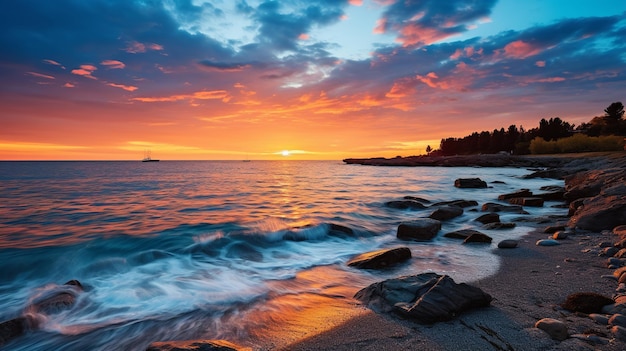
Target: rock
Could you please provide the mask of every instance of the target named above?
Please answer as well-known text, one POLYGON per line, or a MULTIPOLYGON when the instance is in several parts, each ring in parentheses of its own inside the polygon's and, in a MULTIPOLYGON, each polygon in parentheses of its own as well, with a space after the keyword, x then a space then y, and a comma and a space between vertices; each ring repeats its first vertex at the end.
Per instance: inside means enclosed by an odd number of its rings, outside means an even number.
POLYGON ((602 311, 602 307, 606 305, 612 304, 614 301, 610 298, 603 295, 591 292, 582 292, 568 295, 565 302, 561 304, 562 308, 575 312, 581 312, 589 314, 594 313, 599 313, 602 311))
POLYGON ((517 205, 532 207, 543 207, 544 201, 542 198, 534 197, 520 197, 518 198, 512 198, 508 199, 508 202, 512 204, 517 205))
POLYGON ((563 231, 556 231, 552 236, 553 239, 558 240, 563 240, 567 238, 568 236, 567 232, 563 231))
POLYGON ((619 236, 623 238, 626 238, 626 225, 620 225, 612 229, 612 231, 614 234, 619 236))
POLYGON ((614 248, 614 247, 610 249, 614 249, 619 251, 615 252, 611 255, 609 256, 612 256, 616 258, 626 258, 626 248, 622 249, 614 248))
POLYGON ((556 226, 549 226, 544 229, 544 233, 552 234, 558 231, 560 231, 565 230, 566 226, 564 225, 560 225, 556 226))
POLYGON ((250 351, 250 348, 244 348, 224 340, 190 340, 188 341, 175 341, 155 342, 149 345, 146 351, 250 351))
POLYGON ((403 198, 406 200, 410 200, 418 202, 424 204, 428 204, 432 202, 430 200, 419 197, 411 196, 404 196, 403 198))
POLYGON ((492 230, 511 229, 512 229, 516 227, 516 223, 506 222, 495 222, 493 223, 488 223, 484 225, 483 226, 484 229, 492 230))
POLYGON ((439 275, 435 273, 424 273, 418 275, 406 276, 375 283, 357 292, 354 297, 371 307, 382 312, 394 312, 419 322, 428 324, 452 319, 460 313, 469 309, 489 306, 492 297, 478 288, 464 283, 456 284, 453 279, 446 275, 439 275))
POLYGON ((71 307, 75 302, 78 293, 82 292, 83 290, 82 284, 76 280, 71 280, 64 284, 43 292, 41 295, 36 297, 33 301, 32 307, 37 313, 53 314, 71 307))
POLYGON ((481 210, 484 212, 505 212, 512 213, 527 214, 527 212, 523 210, 523 207, 518 205, 505 205, 494 203, 486 203, 482 205, 481 210))
POLYGON ((508 249, 515 248, 518 246, 518 242, 517 240, 509 239, 505 239, 507 240, 503 240, 498 243, 498 248, 504 249, 508 249))
POLYGON ((598 232, 604 230, 613 228, 626 223, 626 194, 622 196, 598 196, 584 202, 583 206, 576 211, 574 215, 570 218, 569 226, 598 232))
POLYGON ((460 239, 464 240, 470 236, 474 234, 483 234, 478 231, 470 229, 463 229, 455 231, 444 234, 444 237, 455 239, 460 239))
POLYGON ((377 269, 388 268, 411 258, 411 250, 406 247, 401 247, 399 248, 379 250, 358 255, 347 262, 347 265, 353 267, 367 269, 377 269))
POLYGON ((428 241, 434 238, 441 228, 441 222, 437 220, 431 219, 419 219, 409 222, 405 222, 400 224, 397 229, 397 238, 405 240, 428 241))
POLYGON ((622 275, 626 275, 623 273, 626 273, 626 267, 622 267, 617 269, 613 272, 613 276, 619 280, 622 275))
POLYGON ((535 323, 535 327, 542 330, 548 334, 551 338, 555 340, 562 341, 568 338, 568 333, 567 326, 562 322, 558 320, 550 318, 543 318, 535 323))
POLYGON ((608 325, 608 320, 610 319, 606 316, 608 315, 593 313, 588 315, 590 316, 589 317, 597 323, 603 325, 608 325))
POLYGON ((394 201, 390 201, 385 203, 385 206, 396 209, 408 209, 413 210, 424 209, 428 207, 426 206, 420 202, 412 200, 396 200, 394 201))
POLYGON ((542 199, 545 201, 564 201, 564 197, 565 189, 561 190, 550 192, 545 193, 533 194, 533 197, 537 197, 542 199))
POLYGON ((536 246, 556 246, 561 244, 557 241, 553 239, 541 239, 537 241, 536 242, 536 246))
POLYGON ((19 317, 14 319, 13 319, 0 323, 0 346, 1 346, 11 340, 22 335, 33 327, 33 321, 32 321, 25 317, 19 317))
POLYGON ((448 206, 441 207, 437 209, 432 213, 430 214, 429 218, 441 221, 451 219, 462 215, 464 211, 461 207, 448 205, 448 206))
POLYGON ((626 341, 626 327, 618 326, 614 326, 611 328, 611 332, 615 338, 622 341, 626 341))
POLYGON ((569 204, 568 211, 568 217, 570 217, 574 215, 578 209, 582 207, 584 203, 585 199, 578 199, 573 201, 569 204))
POLYGON ((507 200, 512 198, 525 197, 530 197, 532 196, 532 192, 528 189, 522 189, 512 193, 504 194, 498 196, 498 200, 507 200))
POLYGON ((626 327, 626 315, 620 314, 614 314, 609 318, 608 323, 609 325, 613 326, 618 325, 616 326, 626 327))
POLYGON ((474 220, 477 221, 483 224, 498 222, 500 222, 499 214, 491 212, 480 216, 474 220))
POLYGON ((626 239, 623 239, 619 241, 614 244, 614 247, 621 249, 626 248, 626 239))
POLYGON ((487 183, 479 178, 460 178, 455 180, 454 186, 460 188, 487 188, 487 183))
POLYGON ((333 223, 329 223, 329 231, 328 235, 335 236, 348 236, 350 237, 354 236, 354 230, 351 228, 341 225, 333 223))
POLYGON ((445 205, 451 206, 455 206, 463 208, 464 208, 476 206, 479 204, 474 200, 455 200, 451 201, 447 201, 439 202, 432 204, 433 207, 442 206, 447 206, 445 205))
POLYGON ((463 243, 465 244, 470 243, 490 243, 492 242, 492 238, 485 234, 481 233, 474 233, 465 239, 463 243))

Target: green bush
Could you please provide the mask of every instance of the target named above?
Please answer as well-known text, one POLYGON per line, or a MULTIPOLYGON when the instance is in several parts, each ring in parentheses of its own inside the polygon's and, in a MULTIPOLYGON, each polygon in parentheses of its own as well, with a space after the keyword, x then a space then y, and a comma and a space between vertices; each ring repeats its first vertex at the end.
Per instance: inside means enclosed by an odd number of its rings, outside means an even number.
POLYGON ((559 139, 555 141, 546 141, 539 137, 536 138, 531 141, 529 149, 532 154, 575 153, 582 152, 605 151, 618 151, 624 149, 624 136, 608 136, 592 137, 581 134, 577 134, 570 137, 559 139))

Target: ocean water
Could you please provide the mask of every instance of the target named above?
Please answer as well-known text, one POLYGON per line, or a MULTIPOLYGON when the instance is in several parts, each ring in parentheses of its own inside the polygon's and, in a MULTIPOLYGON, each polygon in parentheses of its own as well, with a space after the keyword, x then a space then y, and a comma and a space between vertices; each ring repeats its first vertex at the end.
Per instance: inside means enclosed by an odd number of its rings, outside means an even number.
MULTIPOLYGON (((460 241, 441 237, 444 232, 466 228, 479 229, 479 223, 471 221, 481 214, 467 207, 463 216, 444 222, 440 237, 426 243, 400 241, 394 236, 399 222, 428 216, 433 210, 400 210, 384 207, 384 203, 407 195, 423 197, 435 202, 462 199, 497 203, 497 195, 525 188, 538 192, 541 186, 564 184, 560 180, 520 178, 530 170, 513 168, 373 167, 343 164, 339 161, 167 161, 156 163, 124 162, 0 162, 0 322, 28 314, 38 322, 38 328, 0 347, 4 350, 143 350, 153 341, 201 338, 222 338, 253 347, 271 336, 267 328, 290 324, 306 308, 313 310, 322 303, 352 303, 352 293, 371 283, 396 276, 431 271, 451 275, 456 281, 476 281, 496 272, 499 259, 492 253, 498 240, 520 237, 532 229, 521 221, 513 231, 482 231, 495 238, 492 245, 462 245, 460 241), (346 261, 362 252, 408 245, 414 258, 409 262, 387 271, 358 270, 345 266, 346 261), (37 310, 37 302, 68 288, 62 284, 73 279, 81 281, 85 291, 76 294, 76 302, 67 309, 37 310), (453 186, 455 178, 479 177, 489 183, 490 189, 458 189, 453 186), (355 235, 330 235, 331 223, 353 228, 355 235)), ((527 208, 528 217, 565 213, 548 202, 544 208, 527 208)), ((515 220, 521 215, 501 214, 502 221, 515 220)))

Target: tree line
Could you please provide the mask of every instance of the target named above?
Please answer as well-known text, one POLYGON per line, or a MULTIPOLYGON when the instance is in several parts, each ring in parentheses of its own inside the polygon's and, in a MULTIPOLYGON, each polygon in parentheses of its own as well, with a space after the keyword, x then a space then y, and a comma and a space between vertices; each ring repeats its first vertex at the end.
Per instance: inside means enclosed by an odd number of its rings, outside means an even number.
POLYGON ((522 126, 510 125, 507 129, 502 128, 491 131, 474 132, 467 136, 460 138, 451 137, 442 139, 438 150, 432 150, 429 144, 426 150, 429 155, 445 155, 491 154, 502 152, 517 154, 529 154, 533 149, 530 145, 541 142, 554 142, 561 139, 571 137, 576 134, 580 134, 590 137, 611 136, 626 136, 626 120, 624 120, 624 105, 620 102, 613 102, 604 110, 604 116, 595 117, 588 122, 577 126, 564 121, 558 117, 547 119, 541 119, 538 127, 526 130, 522 126))

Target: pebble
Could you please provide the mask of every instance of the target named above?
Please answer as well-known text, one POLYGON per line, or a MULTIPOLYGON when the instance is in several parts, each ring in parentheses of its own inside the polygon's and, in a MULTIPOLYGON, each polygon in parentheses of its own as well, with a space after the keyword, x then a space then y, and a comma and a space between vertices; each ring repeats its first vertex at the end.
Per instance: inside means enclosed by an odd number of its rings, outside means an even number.
POLYGON ((567 238, 568 236, 568 234, 564 231, 556 231, 552 236, 553 239, 558 240, 563 240, 567 238))
POLYGON ((498 248, 508 249, 511 248, 516 248, 518 245, 518 240, 508 239, 507 240, 503 240, 498 243, 498 248))
POLYGON ((619 249, 614 247, 605 247, 600 251, 599 256, 610 257, 611 257, 618 253, 619 249))
MULTIPOLYGON (((619 283, 617 288, 616 289, 616 293, 621 294, 626 294, 626 283, 619 283)), ((624 276, 626 275, 621 275, 624 276)))
MULTIPOLYGON (((612 255, 613 257, 620 258, 626 258, 626 249, 619 249, 619 251, 618 251, 612 255)), ((616 247, 615 249, 617 249, 616 247)))
POLYGON ((589 314, 588 316, 597 323, 603 325, 608 325, 609 323, 609 318, 607 315, 595 313, 591 313, 593 314, 589 314))
POLYGON ((615 314, 608 319, 608 324, 612 326, 617 326, 626 327, 626 315, 620 314, 615 314))
POLYGON ((604 248, 613 247, 614 244, 612 242, 606 241, 602 241, 604 242, 601 242, 597 245, 601 248, 604 248))
POLYGON ((619 326, 613 326, 611 329, 612 334, 614 335, 616 339, 624 341, 626 341, 626 328, 619 326))
POLYGON ((536 243, 537 246, 554 246, 559 245, 561 244, 557 241, 553 239, 540 239, 542 240, 538 240, 536 243))
POLYGON ((558 320, 551 318, 543 318, 535 323, 535 327, 542 330, 548 334, 551 338, 555 340, 562 341, 568 338, 568 334, 567 327, 564 323, 558 320))

